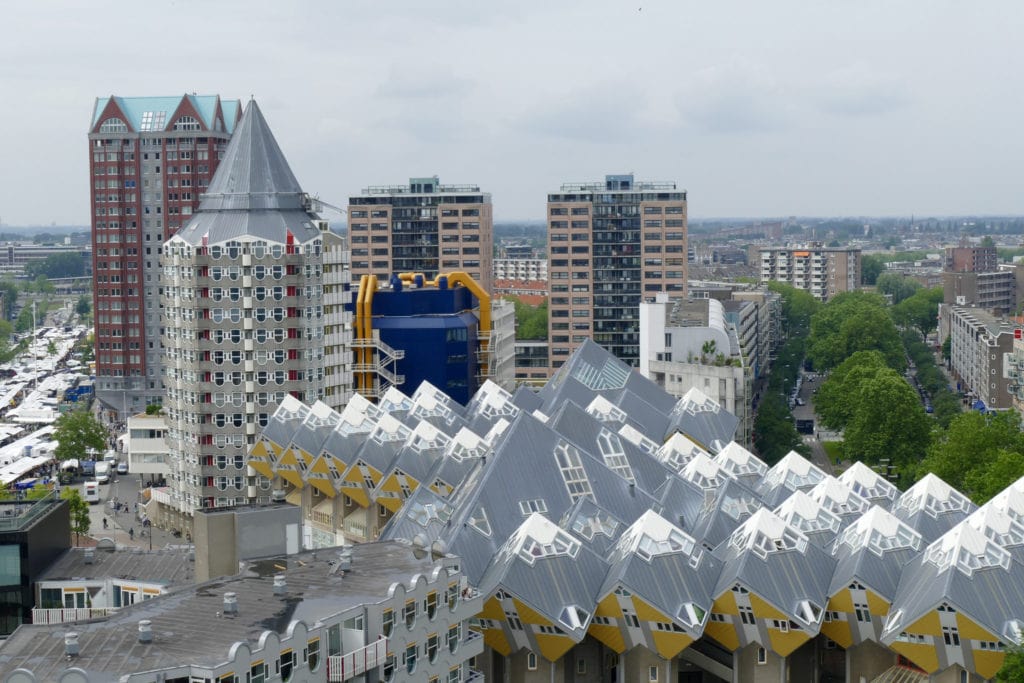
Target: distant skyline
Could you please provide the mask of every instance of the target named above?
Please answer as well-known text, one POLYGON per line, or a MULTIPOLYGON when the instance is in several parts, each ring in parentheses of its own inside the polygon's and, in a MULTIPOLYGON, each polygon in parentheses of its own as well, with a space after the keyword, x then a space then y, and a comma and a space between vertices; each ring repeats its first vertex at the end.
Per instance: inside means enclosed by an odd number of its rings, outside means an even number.
POLYGON ((475 0, 289 3, 181 0, 141 3, 55 0, 7 6, 0 32, 0 84, 6 97, 0 128, 0 219, 6 225, 89 224, 87 129, 96 96, 180 95, 189 92, 258 101, 303 189, 339 206, 368 185, 405 183, 412 176, 438 175, 443 183, 474 183, 492 194, 496 222, 544 219, 546 195, 564 182, 600 180, 607 173, 635 173, 639 179, 672 180, 688 191, 691 217, 749 216, 1024 215, 1019 166, 1024 154, 1024 95, 1013 77, 1024 60, 1024 12, 1009 0, 964 5, 950 0, 846 3, 656 0, 629 3, 597 0, 486 2, 475 0))

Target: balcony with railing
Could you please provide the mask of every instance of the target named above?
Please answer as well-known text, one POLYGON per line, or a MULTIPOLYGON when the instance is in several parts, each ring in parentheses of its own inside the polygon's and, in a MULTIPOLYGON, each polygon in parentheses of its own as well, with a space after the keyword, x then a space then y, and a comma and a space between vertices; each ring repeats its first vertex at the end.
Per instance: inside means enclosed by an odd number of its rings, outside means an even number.
POLYGON ((340 655, 331 656, 327 657, 327 681, 334 682, 340 682, 347 681, 380 667, 385 663, 387 656, 388 639, 382 635, 378 640, 351 652, 340 655))
POLYGON ((119 608, 110 607, 86 608, 53 608, 49 609, 39 608, 32 608, 32 623, 36 625, 48 625, 75 622, 107 617, 113 615, 119 608))

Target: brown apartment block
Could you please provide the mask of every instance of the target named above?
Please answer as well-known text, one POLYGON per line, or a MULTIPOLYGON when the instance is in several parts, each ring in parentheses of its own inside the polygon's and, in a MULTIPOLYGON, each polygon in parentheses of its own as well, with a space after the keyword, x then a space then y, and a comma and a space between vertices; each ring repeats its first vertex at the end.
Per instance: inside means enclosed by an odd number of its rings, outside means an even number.
POLYGON ((945 248, 944 270, 948 272, 972 272, 977 273, 992 272, 996 270, 998 265, 997 251, 995 247, 967 246, 945 248))
POLYGON ((364 274, 374 274, 381 283, 387 283, 393 274, 407 272, 422 273, 430 280, 440 273, 465 271, 488 292, 492 292, 493 234, 493 218, 490 194, 473 185, 441 185, 437 176, 422 178, 412 178, 407 186, 371 186, 349 200, 348 219, 351 253, 351 271, 354 283, 364 274))
POLYGON ((687 293, 687 194, 672 182, 635 181, 633 175, 607 175, 604 182, 563 184, 559 192, 548 195, 549 373, 559 368, 588 337, 633 366, 639 365, 639 303, 653 300, 658 292, 670 292, 681 297, 687 293))
POLYGON ((183 95, 168 97, 97 97, 88 130, 90 170, 96 363, 96 393, 104 407, 122 415, 138 412, 150 403, 162 403, 164 393, 161 379, 160 260, 161 245, 190 220, 212 178, 241 113, 238 100, 223 100, 218 96, 183 95))

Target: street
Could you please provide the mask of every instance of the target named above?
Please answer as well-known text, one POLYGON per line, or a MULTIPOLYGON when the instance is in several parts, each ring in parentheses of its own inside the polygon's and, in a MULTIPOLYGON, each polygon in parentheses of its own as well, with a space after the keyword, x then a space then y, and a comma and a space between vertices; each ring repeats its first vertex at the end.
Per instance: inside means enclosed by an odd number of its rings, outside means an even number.
MULTIPOLYGON (((173 536, 170 532, 150 526, 144 528, 138 517, 134 504, 139 500, 140 483, 138 475, 118 475, 108 484, 100 486, 101 502, 90 505, 90 535, 96 539, 110 538, 119 546, 131 546, 141 548, 161 548, 167 545, 184 544, 185 540, 173 536), (115 512, 111 501, 116 501, 120 504, 127 504, 128 508, 126 512, 115 512), (104 517, 107 521, 108 529, 103 528, 104 517), (134 530, 134 537, 129 533, 134 530)), ((81 491, 82 481, 73 484, 81 491)))
MULTIPOLYGON (((815 434, 802 435, 803 442, 811 449, 811 461, 827 474, 833 474, 833 466, 821 442, 822 440, 829 441, 841 439, 841 435, 819 430, 816 423, 815 434)), ((801 371, 803 378, 798 398, 805 404, 794 406, 791 411, 795 420, 817 420, 813 407, 813 391, 824 381, 822 377, 809 372, 809 376, 816 376, 813 380, 808 380, 808 376, 801 371)))

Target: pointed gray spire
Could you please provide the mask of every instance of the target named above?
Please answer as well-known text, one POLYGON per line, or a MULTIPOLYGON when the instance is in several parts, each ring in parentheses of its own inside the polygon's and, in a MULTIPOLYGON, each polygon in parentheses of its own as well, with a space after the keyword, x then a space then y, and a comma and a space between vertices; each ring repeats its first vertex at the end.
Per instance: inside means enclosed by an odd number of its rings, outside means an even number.
POLYGON ((249 209, 302 209, 302 191, 256 102, 252 99, 247 105, 208 189, 201 201, 200 210, 249 209))

